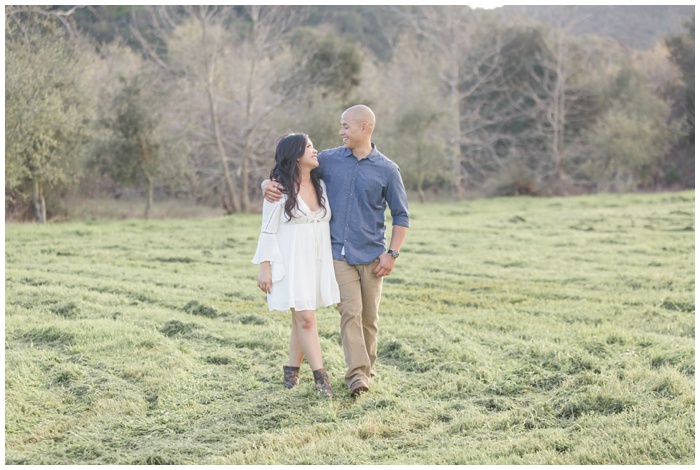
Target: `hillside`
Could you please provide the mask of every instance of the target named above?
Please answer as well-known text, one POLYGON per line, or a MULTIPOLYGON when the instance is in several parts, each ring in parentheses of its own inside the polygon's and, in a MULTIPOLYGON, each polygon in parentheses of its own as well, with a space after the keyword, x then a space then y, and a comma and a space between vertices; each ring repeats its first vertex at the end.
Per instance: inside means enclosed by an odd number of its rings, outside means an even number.
POLYGON ((595 34, 615 38, 622 44, 637 49, 646 49, 670 34, 681 31, 685 22, 694 16, 695 7, 691 5, 673 5, 669 6, 651 5, 647 6, 607 5, 594 6, 590 5, 508 5, 498 9, 506 16, 524 15, 538 21, 553 25, 562 25, 577 35, 595 34))

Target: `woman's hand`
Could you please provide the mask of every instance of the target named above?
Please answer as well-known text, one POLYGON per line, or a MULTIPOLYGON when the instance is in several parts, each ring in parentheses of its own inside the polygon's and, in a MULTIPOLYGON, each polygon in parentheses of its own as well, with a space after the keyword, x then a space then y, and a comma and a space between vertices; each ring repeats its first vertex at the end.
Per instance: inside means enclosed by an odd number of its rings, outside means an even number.
POLYGON ((271 293, 272 283, 272 279, 270 261, 260 263, 260 272, 258 278, 258 286, 264 293, 269 294, 271 293))

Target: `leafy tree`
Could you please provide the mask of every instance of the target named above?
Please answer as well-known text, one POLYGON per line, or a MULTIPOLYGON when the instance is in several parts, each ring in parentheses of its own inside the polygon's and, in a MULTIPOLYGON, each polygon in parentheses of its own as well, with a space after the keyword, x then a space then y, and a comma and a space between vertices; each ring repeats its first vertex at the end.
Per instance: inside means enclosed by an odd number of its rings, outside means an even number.
MULTIPOLYGON (((363 56, 356 46, 321 28, 300 27, 294 30, 288 38, 286 58, 277 62, 279 68, 290 73, 278 73, 279 79, 273 88, 283 96, 282 109, 295 110, 291 112, 276 112, 271 115, 273 127, 283 133, 289 131, 308 133, 319 150, 335 147, 339 145, 338 130, 340 114, 351 101, 360 84, 363 71, 363 56)), ((269 172, 269 159, 260 170, 269 172)))
POLYGON ((333 34, 327 33, 322 30, 303 27, 295 30, 290 39, 290 45, 295 62, 294 73, 281 84, 288 95, 299 97, 320 93, 324 97, 329 94, 345 99, 360 83, 360 77, 362 70, 362 56, 356 47, 333 34))
POLYGON ((679 92, 679 98, 674 111, 684 117, 689 125, 688 136, 694 135, 694 106, 695 72, 694 33, 694 17, 686 23, 687 32, 680 34, 668 37, 665 42, 670 54, 672 62, 677 66, 681 73, 682 81, 679 92))
POLYGON ((5 12, 6 29, 5 42, 6 67, 5 84, 5 117, 6 121, 5 142, 6 188, 20 190, 28 183, 31 185, 37 222, 45 223, 47 219, 46 198, 47 190, 76 181, 81 172, 84 154, 83 149, 89 134, 91 116, 90 95, 82 86, 81 79, 85 71, 85 63, 80 60, 73 45, 66 40, 63 33, 56 24, 33 8, 7 6, 5 12))
MULTIPOLYGON (((120 40, 129 39, 129 30, 131 26, 132 13, 134 9, 139 9, 144 7, 129 5, 87 5, 75 11, 71 18, 71 26, 79 32, 92 38, 97 45, 111 43, 120 40)), ((57 6, 53 8, 63 9, 68 7, 62 6, 57 6)), ((136 45, 136 41, 131 45, 136 45)))
POLYGON ((656 96, 648 83, 629 63, 620 68, 606 95, 609 108, 591 129, 587 137, 590 144, 591 156, 582 168, 585 174, 594 182, 598 190, 633 191, 643 187, 650 187, 659 171, 659 165, 663 157, 667 153, 680 130, 680 126, 667 124, 670 113, 669 106, 660 98, 656 96))
POLYGON ((125 185, 136 185, 145 182, 147 189, 147 200, 144 217, 149 219, 153 205, 156 180, 163 172, 163 167, 168 163, 164 161, 165 147, 161 123, 161 115, 163 107, 163 98, 153 86, 148 86, 153 82, 148 74, 143 73, 129 77, 119 76, 121 88, 114 97, 103 122, 110 133, 99 159, 102 171, 109 174, 115 181, 125 185))
POLYGON ((671 61, 676 65, 681 75, 681 82, 671 87, 669 93, 673 101, 673 110, 672 119, 684 123, 685 130, 667 159, 666 177, 669 182, 682 181, 685 187, 694 187, 695 160, 694 126, 695 66, 694 37, 694 17, 685 24, 687 32, 668 37, 665 42, 670 54, 671 61))
POLYGON ((344 43, 358 50, 367 51, 381 62, 389 61, 393 57, 396 41, 405 25, 405 14, 407 7, 401 6, 348 5, 314 6, 310 8, 309 17, 306 24, 315 29, 328 29, 344 43))
POLYGON ((420 202, 426 202, 425 188, 427 184, 449 181, 448 162, 442 158, 442 142, 435 130, 444 118, 444 112, 433 103, 422 98, 409 103, 397 113, 396 126, 398 130, 404 138, 397 141, 395 145, 394 158, 401 162, 401 166, 406 186, 416 189, 420 202))
POLYGON ((389 108, 389 113, 380 108, 376 111, 381 117, 379 125, 380 131, 386 129, 381 140, 383 146, 382 150, 400 165, 404 183, 407 188, 416 191, 421 202, 426 202, 426 189, 432 188, 436 190, 449 184, 452 178, 450 161, 444 139, 449 121, 449 113, 445 111, 444 101, 435 95, 434 91, 440 88, 440 82, 432 72, 433 59, 429 52, 419 47, 419 39, 411 34, 406 34, 397 40, 393 59, 382 68, 381 81, 383 108, 389 108))

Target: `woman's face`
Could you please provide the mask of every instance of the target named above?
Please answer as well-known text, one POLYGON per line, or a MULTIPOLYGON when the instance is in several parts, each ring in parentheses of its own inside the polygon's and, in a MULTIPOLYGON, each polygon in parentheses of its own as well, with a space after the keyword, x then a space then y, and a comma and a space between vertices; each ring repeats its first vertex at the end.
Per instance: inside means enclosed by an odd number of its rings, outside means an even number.
POLYGON ((299 164, 302 169, 307 169, 312 170, 317 167, 318 167, 319 163, 317 157, 318 152, 313 146, 313 144, 310 139, 307 139, 307 142, 304 154, 300 158, 298 161, 299 164))

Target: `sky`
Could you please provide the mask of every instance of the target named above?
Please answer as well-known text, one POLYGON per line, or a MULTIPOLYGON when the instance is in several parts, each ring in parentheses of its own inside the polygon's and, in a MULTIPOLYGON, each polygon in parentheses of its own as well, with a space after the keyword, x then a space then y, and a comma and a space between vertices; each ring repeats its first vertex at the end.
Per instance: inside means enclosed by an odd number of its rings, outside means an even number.
POLYGON ((480 1, 471 1, 466 3, 466 5, 474 9, 479 8, 490 9, 497 8, 502 6, 504 5, 496 4, 492 3, 494 2, 480 1))

